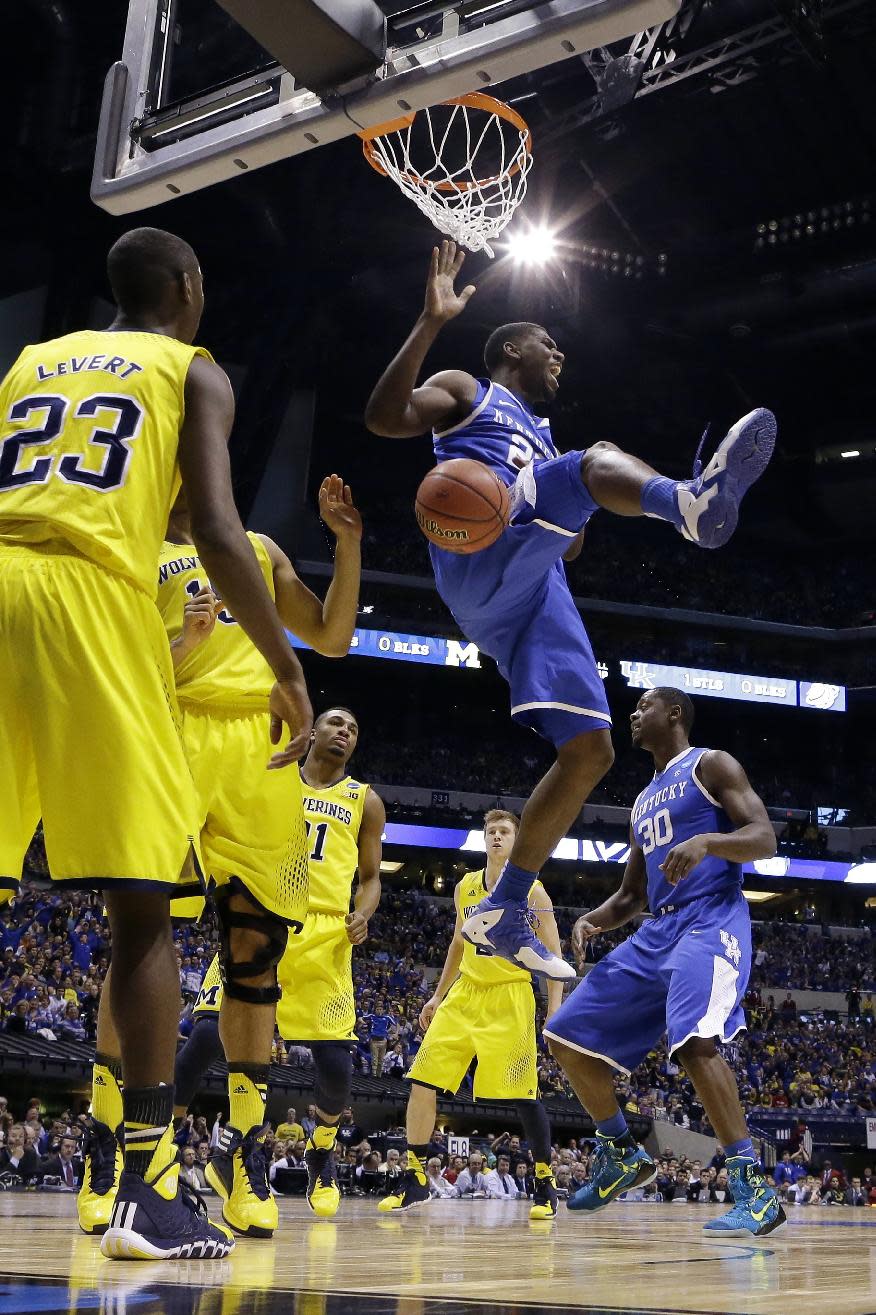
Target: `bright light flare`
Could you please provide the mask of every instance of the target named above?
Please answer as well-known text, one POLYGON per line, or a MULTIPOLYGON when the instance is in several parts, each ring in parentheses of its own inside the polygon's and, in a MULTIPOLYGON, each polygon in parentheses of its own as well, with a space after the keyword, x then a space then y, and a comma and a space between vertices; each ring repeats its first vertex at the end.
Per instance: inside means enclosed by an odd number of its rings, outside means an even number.
POLYGON ((522 230, 508 235, 507 252, 516 263, 534 265, 544 265, 555 257, 557 249, 556 238, 550 230, 544 227, 534 227, 527 230, 522 230))

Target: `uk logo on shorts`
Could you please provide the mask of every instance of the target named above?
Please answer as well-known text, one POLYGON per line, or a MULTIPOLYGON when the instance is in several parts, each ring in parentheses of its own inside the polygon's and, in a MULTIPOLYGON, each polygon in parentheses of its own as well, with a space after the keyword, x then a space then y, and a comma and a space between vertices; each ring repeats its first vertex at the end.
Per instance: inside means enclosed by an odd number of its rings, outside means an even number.
POLYGON ((720 938, 725 948, 725 954, 727 958, 731 960, 734 966, 738 966, 741 956, 741 951, 736 936, 721 929, 720 934, 720 938))

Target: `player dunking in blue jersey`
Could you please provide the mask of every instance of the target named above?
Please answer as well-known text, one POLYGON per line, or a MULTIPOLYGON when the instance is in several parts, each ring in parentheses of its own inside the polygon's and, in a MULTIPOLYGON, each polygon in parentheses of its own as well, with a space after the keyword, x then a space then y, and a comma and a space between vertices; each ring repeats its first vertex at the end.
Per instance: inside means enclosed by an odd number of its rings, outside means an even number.
POLYGON ((568 588, 562 562, 578 555, 586 522, 601 507, 620 515, 656 517, 670 522, 688 539, 710 549, 726 543, 735 528, 740 499, 769 462, 775 442, 775 419, 769 411, 756 410, 735 423, 704 471, 697 460, 693 480, 679 482, 660 476, 645 463, 606 442, 559 456, 546 419, 538 416, 557 392, 564 357, 544 327, 525 322, 506 325, 493 332, 485 347, 486 380, 456 370, 442 371, 417 387, 420 368, 441 327, 462 312, 475 289, 453 290, 465 254, 447 241, 433 251, 423 315, 373 391, 364 419, 376 434, 400 438, 416 436, 431 428, 437 458, 470 457, 488 464, 511 489, 512 524, 492 546, 468 556, 429 546, 438 590, 465 635, 495 660, 510 687, 513 718, 554 743, 558 758, 526 803, 514 849, 495 889, 463 926, 464 937, 529 969, 555 978, 575 976, 570 966, 546 949, 532 932, 526 919, 527 895, 539 871, 613 761, 608 703, 587 634, 568 588))
POLYGON ((595 1120, 599 1145, 590 1180, 569 1199, 569 1209, 596 1211, 627 1189, 654 1179, 654 1162, 634 1141, 617 1101, 613 1082, 617 1072, 629 1074, 666 1032, 669 1055, 685 1066, 726 1154, 733 1209, 704 1226, 712 1235, 765 1235, 778 1229, 786 1218, 775 1192, 768 1186, 755 1156, 733 1074, 716 1047, 746 1027, 742 1004, 752 962, 749 907, 742 894, 742 863, 774 855, 777 841, 763 804, 751 787, 740 764, 726 753, 691 747, 689 740, 695 710, 687 694, 668 687, 643 693, 631 717, 633 743, 652 754, 656 775, 635 800, 631 815, 631 852, 619 891, 576 924, 572 939, 580 965, 591 937, 623 925, 648 906, 654 916, 598 963, 553 1016, 543 1032, 580 1099, 595 1120))

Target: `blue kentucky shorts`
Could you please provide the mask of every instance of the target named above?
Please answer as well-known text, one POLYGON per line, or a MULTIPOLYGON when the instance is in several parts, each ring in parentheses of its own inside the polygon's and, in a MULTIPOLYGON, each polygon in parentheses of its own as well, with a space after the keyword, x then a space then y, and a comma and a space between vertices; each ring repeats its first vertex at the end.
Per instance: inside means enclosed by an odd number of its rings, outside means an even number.
POLYGON ((692 1037, 730 1039, 747 1026, 741 1002, 747 987, 751 963, 751 921, 747 903, 740 892, 697 899, 680 906, 668 906, 594 966, 551 1018, 543 1034, 579 1051, 602 1059, 625 1074, 635 1069, 666 1032, 670 1055, 692 1037))
POLYGON ((598 508, 579 475, 582 452, 576 451, 526 467, 512 488, 512 523, 491 547, 466 556, 429 545, 438 591, 467 638, 496 661, 510 688, 512 717, 558 746, 582 732, 610 728, 611 720, 603 684, 584 624, 569 591, 561 556, 598 508))

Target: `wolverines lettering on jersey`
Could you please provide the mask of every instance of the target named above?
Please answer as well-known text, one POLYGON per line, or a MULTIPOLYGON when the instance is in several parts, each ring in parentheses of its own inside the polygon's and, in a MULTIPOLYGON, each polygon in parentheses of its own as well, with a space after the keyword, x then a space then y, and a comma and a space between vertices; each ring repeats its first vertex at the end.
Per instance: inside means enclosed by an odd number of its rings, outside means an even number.
POLYGON ((343 825, 349 826, 352 821, 353 815, 352 811, 335 802, 305 794, 304 799, 305 812, 338 820, 343 825))
POLYGON ((195 556, 182 556, 174 560, 160 565, 158 580, 159 586, 165 583, 169 576, 176 575, 189 570, 197 570, 199 566, 199 558, 195 556))

